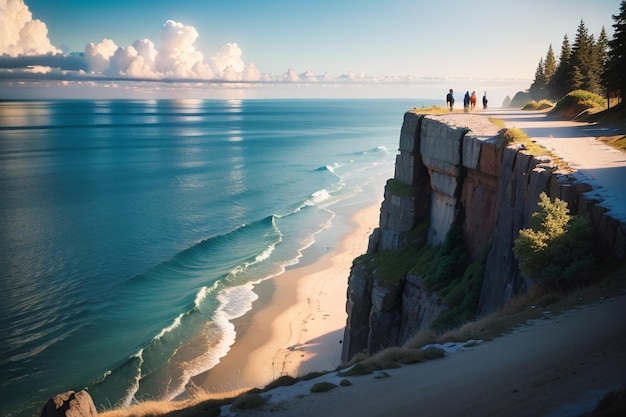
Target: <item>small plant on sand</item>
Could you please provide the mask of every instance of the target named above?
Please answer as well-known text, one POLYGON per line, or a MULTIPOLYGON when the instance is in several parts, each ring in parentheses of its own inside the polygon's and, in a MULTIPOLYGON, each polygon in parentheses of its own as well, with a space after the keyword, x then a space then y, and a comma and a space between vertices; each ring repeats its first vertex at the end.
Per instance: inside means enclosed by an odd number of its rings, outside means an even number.
POLYGON ((520 270, 526 278, 544 280, 554 284, 558 287, 567 282, 579 282, 588 275, 594 264, 594 259, 592 254, 593 236, 593 230, 588 220, 579 216, 570 216, 567 203, 557 198, 553 203, 545 193, 541 193, 538 205, 541 209, 532 215, 531 228, 521 230, 514 244, 514 252, 520 263, 520 270))
POLYGON ((320 383, 316 383, 310 388, 310 392, 315 393, 327 392, 337 387, 337 385, 333 383, 329 382, 318 382, 320 383))
POLYGON ((253 393, 249 393, 239 396, 232 404, 232 408, 241 410, 248 409, 252 409, 260 406, 266 403, 267 399, 259 394, 253 393))

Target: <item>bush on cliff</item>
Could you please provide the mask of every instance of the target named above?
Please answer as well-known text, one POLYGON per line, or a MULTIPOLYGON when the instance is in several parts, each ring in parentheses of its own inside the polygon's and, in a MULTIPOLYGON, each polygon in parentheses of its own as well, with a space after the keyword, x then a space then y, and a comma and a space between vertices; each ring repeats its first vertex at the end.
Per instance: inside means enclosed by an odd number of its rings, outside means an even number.
POLYGON ((538 102, 534 100, 531 101, 525 104, 522 108, 522 110, 543 110, 548 109, 553 107, 554 105, 553 103, 545 99, 538 102))
POLYGON ((558 101, 551 112, 552 113, 558 116, 571 119, 590 109, 606 107, 606 100, 602 97, 596 94, 582 90, 575 90, 566 95, 558 101))
POLYGON ((522 273, 526 278, 544 280, 560 287, 564 284, 583 280, 589 274, 594 263, 592 252, 592 244, 593 230, 588 220, 579 216, 570 216, 567 203, 557 198, 553 203, 545 193, 541 193, 538 205, 541 209, 532 215, 531 228, 520 230, 519 236, 514 243, 514 253, 519 261, 522 273))

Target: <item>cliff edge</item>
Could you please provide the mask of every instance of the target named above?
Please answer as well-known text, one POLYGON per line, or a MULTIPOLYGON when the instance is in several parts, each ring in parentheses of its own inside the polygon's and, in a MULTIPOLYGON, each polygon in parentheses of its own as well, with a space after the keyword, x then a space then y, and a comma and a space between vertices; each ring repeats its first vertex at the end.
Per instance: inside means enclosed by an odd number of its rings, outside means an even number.
POLYGON ((461 231, 463 247, 470 261, 476 261, 485 253, 476 311, 476 315, 485 315, 496 310, 512 297, 525 291, 531 284, 523 279, 512 250, 520 229, 529 227, 532 213, 536 211, 540 193, 545 192, 552 198, 558 198, 567 202, 571 214, 587 216, 594 226, 598 254, 623 259, 625 254, 626 226, 618 220, 611 218, 597 201, 584 196, 592 188, 557 170, 551 158, 531 156, 520 144, 508 144, 488 118, 477 114, 424 115, 409 110, 404 116, 395 168, 394 178, 387 182, 381 207, 379 227, 370 236, 366 262, 355 262, 350 273, 346 307, 348 315, 344 338, 342 360, 347 361, 358 352, 374 353, 386 347, 401 345, 419 330, 428 327, 439 317, 453 306, 449 297, 443 297, 424 282, 424 276, 408 267, 400 279, 388 279, 389 268, 375 268, 375 258, 406 250, 409 238, 422 224, 427 224, 427 245, 432 248, 442 246, 452 228, 457 227, 461 231))

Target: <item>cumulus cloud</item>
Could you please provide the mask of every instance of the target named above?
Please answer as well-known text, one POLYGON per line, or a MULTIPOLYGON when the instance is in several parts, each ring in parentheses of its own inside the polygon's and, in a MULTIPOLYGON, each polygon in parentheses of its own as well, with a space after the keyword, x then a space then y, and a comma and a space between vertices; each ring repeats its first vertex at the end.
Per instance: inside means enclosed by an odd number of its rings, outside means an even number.
POLYGON ((33 17, 23 0, 0 0, 0 79, 33 79, 36 75, 46 79, 81 80, 125 79, 139 81, 193 82, 199 79, 214 82, 247 83, 285 83, 292 84, 316 82, 325 83, 361 83, 367 80, 365 74, 352 72, 335 77, 327 73, 316 75, 311 69, 299 74, 291 68, 279 75, 262 74, 253 63, 246 64, 243 59, 243 53, 237 43, 228 43, 207 59, 194 45, 200 35, 196 28, 168 19, 161 29, 159 40, 155 42, 149 39, 137 40, 130 45, 120 46, 109 38, 87 44, 83 54, 75 53, 64 55, 49 42, 46 25, 33 17), (46 66, 50 70, 43 71, 46 66))
POLYGON ((103 72, 109 68, 111 58, 119 47, 110 39, 105 39, 97 44, 91 43, 86 46, 85 51, 85 57, 91 71, 96 72, 103 72))
POLYGON ((147 39, 135 41, 132 45, 125 47, 118 46, 111 39, 105 39, 98 43, 89 43, 85 49, 85 57, 90 71, 112 77, 168 79, 216 79, 226 81, 258 81, 264 78, 253 63, 246 66, 242 58, 242 51, 236 43, 229 43, 222 47, 216 55, 206 60, 203 55, 194 45, 199 35, 194 26, 187 26, 182 23, 168 20, 162 28, 158 45, 147 39))
POLYGON ((33 19, 31 13, 23 0, 0 0, 0 55, 7 55, 13 57, 25 55, 34 55, 57 54, 62 52, 52 45, 48 37, 48 32, 46 24, 37 19, 33 19))

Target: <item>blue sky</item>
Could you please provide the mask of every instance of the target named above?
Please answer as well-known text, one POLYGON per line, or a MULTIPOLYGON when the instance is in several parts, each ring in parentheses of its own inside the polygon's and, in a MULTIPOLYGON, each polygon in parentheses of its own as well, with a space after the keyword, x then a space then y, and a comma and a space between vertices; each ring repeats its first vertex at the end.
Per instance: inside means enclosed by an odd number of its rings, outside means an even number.
MULTIPOLYGON (((279 0, 127 0, 119 1, 85 0, 24 0, 33 18, 45 23, 50 44, 63 50, 84 52, 87 44, 110 39, 116 47, 126 48, 138 40, 148 39, 158 47, 165 22, 171 20, 187 28, 192 26, 198 34, 193 44, 194 53, 201 53, 205 62, 224 52, 223 47, 229 44, 240 62, 248 67, 252 62, 260 74, 283 77, 290 69, 299 76, 306 72, 319 77, 326 73, 334 78, 351 73, 380 81, 389 76, 418 78, 423 89, 410 92, 426 98, 439 92, 446 80, 458 89, 486 89, 492 84, 501 87, 506 79, 513 88, 529 83, 539 62, 551 43, 557 55, 565 33, 572 41, 581 18, 591 33, 597 36, 603 26, 611 37, 613 20, 610 16, 619 12, 620 0, 472 0, 423 1, 417 0, 319 0, 315 1, 279 0)), ((211 67, 213 76, 222 77, 221 70, 211 67)), ((0 4, 18 2, 23 0, 0 0, 0 4)), ((400 93, 388 91, 381 94, 393 95, 400 93)))

